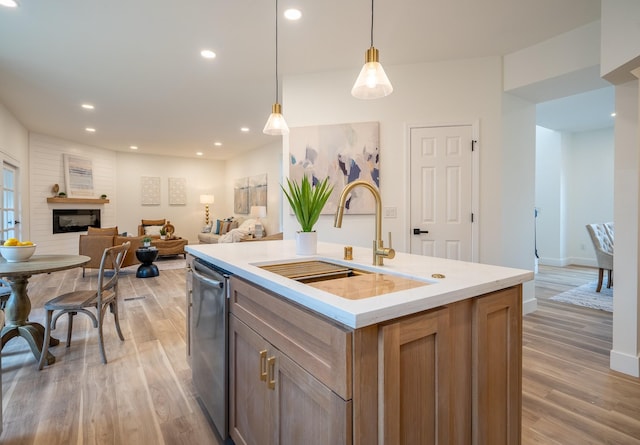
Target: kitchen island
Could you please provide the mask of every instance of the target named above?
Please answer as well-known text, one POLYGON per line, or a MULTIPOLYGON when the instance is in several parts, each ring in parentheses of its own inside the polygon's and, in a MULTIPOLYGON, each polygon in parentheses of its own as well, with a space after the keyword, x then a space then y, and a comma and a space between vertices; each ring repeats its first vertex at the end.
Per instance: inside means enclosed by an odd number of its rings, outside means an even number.
POLYGON ((230 284, 229 373, 230 389, 229 430, 235 443, 375 444, 382 443, 520 444, 522 283, 534 277, 529 271, 398 253, 394 260, 386 260, 384 266, 371 266, 371 249, 353 247, 353 260, 343 260, 343 244, 319 243, 316 257, 296 257, 294 240, 253 243, 186 246, 187 252, 232 273, 230 284), (326 291, 330 288, 301 283, 271 271, 267 266, 308 260, 321 260, 379 275, 386 286, 375 285, 372 296, 353 298, 326 291), (404 282, 411 284, 396 291, 394 286, 404 282))

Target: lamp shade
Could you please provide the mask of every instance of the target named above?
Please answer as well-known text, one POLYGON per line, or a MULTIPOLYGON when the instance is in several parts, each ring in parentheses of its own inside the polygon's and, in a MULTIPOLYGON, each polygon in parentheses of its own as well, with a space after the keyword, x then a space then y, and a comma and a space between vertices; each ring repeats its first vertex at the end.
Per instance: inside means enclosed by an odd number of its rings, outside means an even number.
POLYGON ((262 218, 266 217, 266 206, 251 206, 250 212, 251 216, 258 218, 262 218))
POLYGON ((289 129, 287 124, 281 111, 281 106, 278 102, 272 105, 272 111, 262 132, 268 135, 285 135, 289 133, 289 129))
POLYGON ((213 204, 214 202, 214 195, 212 194, 209 194, 205 195, 200 195, 200 203, 203 204, 213 204))
POLYGON ((379 62, 379 54, 377 48, 371 47, 367 51, 365 57, 365 63, 353 87, 351 92, 354 97, 361 99, 372 99, 384 97, 392 93, 393 88, 382 66, 379 62))

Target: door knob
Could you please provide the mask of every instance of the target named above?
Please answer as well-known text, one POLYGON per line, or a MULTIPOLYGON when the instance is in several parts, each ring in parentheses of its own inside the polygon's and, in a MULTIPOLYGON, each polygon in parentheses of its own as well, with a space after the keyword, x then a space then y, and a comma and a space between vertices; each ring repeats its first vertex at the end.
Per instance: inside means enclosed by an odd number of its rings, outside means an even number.
POLYGON ((413 234, 415 235, 419 235, 425 233, 423 234, 430 233, 426 230, 421 230, 418 228, 414 228, 413 230, 413 234))

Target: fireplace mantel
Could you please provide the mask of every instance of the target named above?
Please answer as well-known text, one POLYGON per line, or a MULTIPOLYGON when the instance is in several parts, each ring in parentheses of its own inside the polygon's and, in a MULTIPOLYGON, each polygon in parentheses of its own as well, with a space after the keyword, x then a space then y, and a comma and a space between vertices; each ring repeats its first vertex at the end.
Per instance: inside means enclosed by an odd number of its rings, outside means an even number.
POLYGON ((77 204, 106 204, 110 202, 106 197, 105 199, 99 198, 78 198, 56 197, 47 197, 47 203, 67 203, 72 204, 70 203, 77 204))

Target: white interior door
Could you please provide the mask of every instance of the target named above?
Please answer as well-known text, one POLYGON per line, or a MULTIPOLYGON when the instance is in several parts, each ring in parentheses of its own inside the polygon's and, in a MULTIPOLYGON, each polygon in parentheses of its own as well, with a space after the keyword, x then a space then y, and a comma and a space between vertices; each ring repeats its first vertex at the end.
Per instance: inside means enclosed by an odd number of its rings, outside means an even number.
POLYGON ((472 143, 473 129, 471 125, 420 127, 410 128, 410 191, 411 253, 467 261, 472 261, 472 180, 473 168, 472 143))

